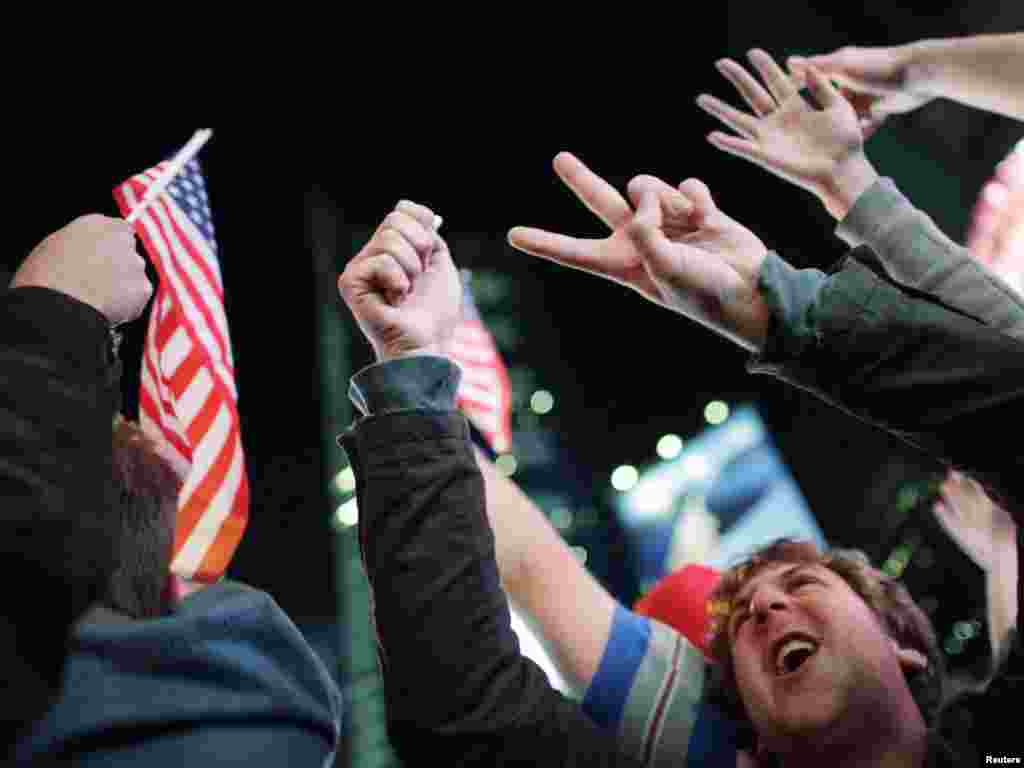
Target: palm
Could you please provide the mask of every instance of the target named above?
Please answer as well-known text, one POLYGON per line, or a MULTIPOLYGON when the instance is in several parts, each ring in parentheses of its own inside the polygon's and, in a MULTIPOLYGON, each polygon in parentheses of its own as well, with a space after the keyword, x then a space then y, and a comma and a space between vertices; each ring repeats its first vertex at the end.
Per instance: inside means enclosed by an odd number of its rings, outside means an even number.
POLYGON ((845 102, 827 111, 809 111, 799 95, 782 104, 778 110, 762 120, 761 142, 766 154, 780 159, 779 170, 787 171, 792 179, 803 186, 818 185, 828 178, 835 164, 862 147, 863 139, 856 115, 852 107, 845 102))
POLYGON ((748 104, 753 114, 742 111, 712 96, 703 95, 697 100, 700 107, 735 131, 737 136, 714 132, 708 137, 716 147, 755 163, 775 174, 819 196, 827 195, 837 167, 862 150, 864 141, 861 124, 852 105, 825 82, 816 82, 815 95, 821 103, 821 109, 812 107, 797 90, 796 83, 764 52, 752 52, 751 61, 761 75, 764 85, 735 62, 726 59, 718 67, 748 104))

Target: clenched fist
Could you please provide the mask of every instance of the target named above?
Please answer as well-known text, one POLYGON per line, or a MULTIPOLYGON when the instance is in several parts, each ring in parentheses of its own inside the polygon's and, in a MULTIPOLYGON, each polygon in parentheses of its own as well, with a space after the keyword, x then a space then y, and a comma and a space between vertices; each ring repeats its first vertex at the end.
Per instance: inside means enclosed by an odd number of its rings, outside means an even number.
POLYGON ((90 305, 103 314, 113 326, 139 318, 154 289, 145 273, 145 262, 135 248, 135 236, 131 225, 123 220, 96 214, 81 216, 46 238, 32 251, 15 274, 11 288, 33 286, 44 287, 59 291, 90 305))
POLYGON ((462 292, 458 275, 445 242, 436 232, 434 213, 426 207, 403 200, 383 221, 371 239, 348 264, 338 280, 339 291, 381 361, 409 354, 442 354, 442 347, 453 332, 460 317, 462 292))

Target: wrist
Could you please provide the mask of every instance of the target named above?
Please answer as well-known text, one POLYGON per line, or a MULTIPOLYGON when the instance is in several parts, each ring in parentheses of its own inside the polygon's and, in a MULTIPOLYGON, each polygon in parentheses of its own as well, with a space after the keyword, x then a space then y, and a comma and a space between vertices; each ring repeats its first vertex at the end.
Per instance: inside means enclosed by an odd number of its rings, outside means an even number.
POLYGON ((395 348, 381 347, 377 349, 377 358, 378 362, 385 362, 408 357, 427 356, 447 357, 439 344, 426 344, 428 345, 404 348, 399 347, 395 348))
POLYGON ((825 207, 834 218, 839 221, 843 220, 859 198, 876 183, 879 177, 876 171, 861 148, 847 156, 836 164, 825 188, 819 195, 825 207))
POLYGON ((919 41, 896 48, 902 59, 902 81, 899 85, 904 92, 926 99, 932 99, 940 96, 940 74, 943 65, 948 59, 957 43, 957 39, 936 39, 919 41))

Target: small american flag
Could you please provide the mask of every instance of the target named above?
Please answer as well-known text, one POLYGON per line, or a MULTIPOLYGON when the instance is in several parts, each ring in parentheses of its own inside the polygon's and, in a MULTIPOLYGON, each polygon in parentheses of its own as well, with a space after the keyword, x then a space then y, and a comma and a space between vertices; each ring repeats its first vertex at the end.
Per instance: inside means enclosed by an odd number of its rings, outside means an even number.
POLYGON ((497 454, 507 453, 511 447, 511 388, 506 367, 492 336, 480 318, 472 295, 469 271, 461 272, 464 291, 462 319, 445 351, 462 370, 462 377, 457 396, 457 405, 486 439, 497 454))
MULTIPOLYGON (((179 500, 172 572, 183 578, 211 582, 221 577, 244 533, 248 518, 249 491, 241 442, 233 361, 214 233, 204 180, 197 160, 190 160, 159 196, 136 220, 135 227, 158 273, 159 280, 144 348, 139 402, 140 424, 148 434, 167 443, 189 469, 179 500)), ((123 214, 128 215, 168 163, 163 163, 118 185, 113 194, 123 214)))

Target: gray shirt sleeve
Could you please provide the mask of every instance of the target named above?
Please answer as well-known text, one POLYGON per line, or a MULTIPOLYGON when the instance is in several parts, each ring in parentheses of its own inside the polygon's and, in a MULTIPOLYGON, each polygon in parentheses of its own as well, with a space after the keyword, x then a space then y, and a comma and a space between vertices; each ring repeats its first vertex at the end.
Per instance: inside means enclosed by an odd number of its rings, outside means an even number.
POLYGON ((928 215, 914 207, 902 194, 890 179, 881 179, 859 198, 837 229, 837 235, 852 247, 867 245, 874 251, 889 276, 900 285, 932 295, 943 303, 1011 336, 1024 339, 1024 303, 1016 292, 969 255, 968 251, 948 238, 928 215))

